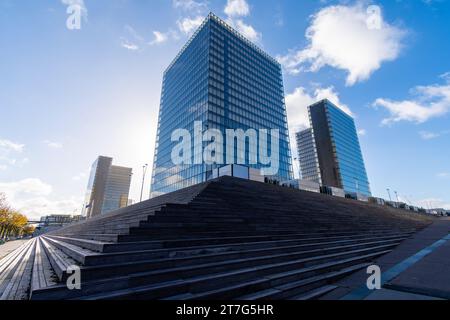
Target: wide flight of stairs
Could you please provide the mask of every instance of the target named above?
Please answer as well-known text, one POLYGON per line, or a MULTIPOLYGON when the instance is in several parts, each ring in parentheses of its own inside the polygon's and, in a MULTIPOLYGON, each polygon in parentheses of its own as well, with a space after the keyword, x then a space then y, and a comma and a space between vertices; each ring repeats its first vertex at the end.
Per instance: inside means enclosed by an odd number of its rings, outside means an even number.
POLYGON ((224 177, 166 195, 38 237, 28 242, 0 262, 0 299, 32 299, 36 300, 57 299, 164 299, 171 300, 208 299, 314 299, 333 289, 335 281, 369 265, 376 258, 391 251, 404 240, 420 229, 431 223, 431 218, 415 213, 344 199, 228 177, 224 177), (81 270, 81 290, 68 290, 66 284, 69 266, 79 266, 81 270))

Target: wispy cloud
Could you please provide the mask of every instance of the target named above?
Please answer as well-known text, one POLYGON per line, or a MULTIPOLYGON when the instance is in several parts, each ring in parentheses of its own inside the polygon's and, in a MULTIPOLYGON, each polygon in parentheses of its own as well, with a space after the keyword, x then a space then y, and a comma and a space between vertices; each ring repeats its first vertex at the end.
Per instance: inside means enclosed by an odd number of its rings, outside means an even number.
POLYGON ((234 21, 234 26, 239 32, 243 34, 243 36, 254 42, 258 42, 261 40, 262 36, 261 32, 256 31, 254 27, 248 24, 247 24, 242 20, 238 20, 234 21))
POLYGON ((0 170, 3 171, 7 170, 11 166, 21 166, 25 165, 28 161, 27 157, 19 161, 17 158, 19 154, 23 153, 25 146, 24 144, 19 143, 6 139, 0 139, 0 170))
POLYGON ((76 181, 80 181, 86 178, 87 176, 88 175, 84 172, 82 172, 72 177, 72 180, 76 181))
POLYGON ((21 152, 24 150, 25 145, 23 144, 17 143, 10 140, 4 139, 0 139, 0 149, 2 149, 6 151, 10 151, 21 152))
POLYGON ((289 122, 289 127, 291 130, 298 131, 309 127, 310 125, 307 107, 323 99, 328 99, 346 113, 353 116, 353 114, 349 107, 340 101, 339 93, 332 86, 328 87, 323 87, 317 86, 312 90, 308 90, 303 87, 298 87, 291 93, 286 95, 286 104, 289 122))
POLYGON ((60 149, 63 148, 63 144, 62 143, 48 140, 45 140, 42 142, 50 148, 56 149, 60 149))
POLYGON ((440 135, 441 134, 432 132, 424 131, 420 131, 419 133, 420 137, 424 140, 429 140, 434 139, 440 136, 440 135))
POLYGON ((127 39, 122 37, 121 40, 121 47, 122 47, 128 50, 133 51, 137 51, 141 48, 136 44, 131 42, 127 39))
POLYGON ((446 179, 450 178, 450 173, 448 172, 441 172, 436 175, 437 177, 442 179, 446 179))
POLYGON ((402 46, 402 40, 407 32, 385 21, 382 16, 378 16, 380 20, 377 27, 372 27, 368 22, 369 16, 366 7, 361 1, 354 5, 338 5, 325 7, 312 16, 312 21, 306 32, 306 38, 309 43, 306 48, 299 50, 291 49, 287 54, 276 57, 288 73, 295 75, 301 72, 316 72, 327 65, 347 72, 346 85, 351 86, 358 82, 369 79, 372 73, 379 69, 383 62, 395 60, 399 56, 402 46))
POLYGON ((244 17, 249 15, 250 13, 250 8, 246 0, 228 0, 226 5, 224 9, 225 14, 229 17, 231 18, 238 17, 244 17))
POLYGON ((186 11, 193 11, 198 12, 206 10, 208 6, 208 1, 204 1, 196 0, 198 1, 192 0, 173 0, 173 7, 177 9, 182 9, 186 11))
MULTIPOLYGON (((291 93, 286 95, 286 106, 287 110, 290 134, 290 141, 292 142, 296 141, 295 134, 300 131, 310 127, 308 112, 307 107, 321 100, 328 99, 349 115, 353 115, 349 107, 340 101, 339 94, 333 87, 321 87, 316 85, 311 91, 303 87, 298 87, 291 93)), ((292 154, 296 157, 297 155, 297 147, 296 143, 291 143, 292 154)))
POLYGON ((256 42, 260 42, 262 38, 262 34, 256 30, 253 26, 245 22, 243 19, 244 18, 250 15, 250 6, 246 0, 227 0, 227 3, 224 9, 224 12, 227 16, 226 22, 238 31, 245 37, 251 41, 256 42))
POLYGON ((0 182, 0 188, 6 195, 10 204, 16 209, 22 212, 31 219, 38 219, 42 216, 52 214, 71 214, 76 210, 81 208, 82 199, 78 199, 73 197, 66 199, 56 199, 52 196, 53 192, 53 187, 50 185, 37 178, 30 178, 12 182, 0 182))
POLYGON ((185 34, 192 34, 202 23, 204 19, 204 17, 200 16, 198 16, 194 18, 183 18, 177 21, 177 25, 180 31, 185 34))
POLYGON ((181 12, 181 16, 176 22, 177 27, 180 32, 186 36, 190 36, 202 23, 208 10, 209 2, 204 0, 173 0, 173 7, 181 12))
POLYGON ((136 51, 140 50, 145 41, 144 37, 141 36, 133 27, 129 25, 125 25, 124 29, 125 31, 125 35, 120 38, 121 46, 122 47, 128 50, 132 51, 136 51))
POLYGON ((433 118, 436 118, 444 115, 450 112, 450 79, 447 74, 440 76, 445 80, 446 84, 436 84, 425 86, 418 86, 411 90, 413 97, 410 99, 397 101, 383 98, 377 99, 373 104, 374 107, 381 107, 387 110, 391 115, 382 121, 383 125, 391 124, 402 121, 406 121, 418 123, 423 123, 433 118))
POLYGON ((275 21, 275 25, 278 27, 280 27, 284 26, 284 22, 283 13, 280 6, 278 6, 276 10, 275 16, 274 17, 275 21))
POLYGON ((122 47, 128 50, 133 51, 141 51, 145 49, 149 45, 151 46, 165 44, 170 38, 178 39, 178 34, 174 31, 170 30, 167 32, 156 31, 152 31, 153 39, 148 41, 130 25, 126 25, 124 28, 126 34, 120 38, 121 43, 120 43, 122 47))

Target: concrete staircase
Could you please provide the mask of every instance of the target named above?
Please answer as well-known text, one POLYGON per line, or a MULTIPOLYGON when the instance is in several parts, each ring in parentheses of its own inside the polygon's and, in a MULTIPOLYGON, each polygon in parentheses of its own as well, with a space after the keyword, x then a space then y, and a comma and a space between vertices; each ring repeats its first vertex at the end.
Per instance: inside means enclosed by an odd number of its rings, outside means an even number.
POLYGON ((36 300, 59 299, 152 299, 179 300, 202 299, 235 299, 246 300, 269 299, 315 299, 334 289, 335 281, 369 265, 375 258, 389 252, 405 239, 431 222, 431 218, 390 208, 227 177, 219 179, 144 202, 91 220, 67 227, 32 240, 0 262, 0 295, 2 299, 32 299, 36 300), (68 290, 65 283, 68 277, 67 268, 75 265, 81 268, 82 290, 68 290))

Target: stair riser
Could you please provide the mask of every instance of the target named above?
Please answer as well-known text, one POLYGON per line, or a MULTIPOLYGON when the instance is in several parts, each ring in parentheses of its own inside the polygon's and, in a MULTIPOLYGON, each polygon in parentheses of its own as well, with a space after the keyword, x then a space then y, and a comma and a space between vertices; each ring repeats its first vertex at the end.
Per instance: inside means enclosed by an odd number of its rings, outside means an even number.
MULTIPOLYGON (((231 262, 220 266, 209 266, 196 268, 191 271, 178 272, 165 274, 166 273, 160 273, 154 276, 144 276, 152 281, 161 280, 162 278, 170 280, 177 276, 194 276, 204 273, 220 272, 242 268, 251 267, 260 265, 287 261, 295 259, 301 259, 312 258, 321 255, 327 254, 342 253, 349 249, 339 248, 337 249, 322 251, 317 251, 313 253, 309 253, 301 252, 289 254, 282 256, 267 257, 255 259, 242 257, 243 256, 238 254, 228 255, 223 255, 207 257, 194 257, 181 260, 165 260, 157 262, 147 261, 137 261, 133 263, 122 265, 118 264, 113 267, 110 265, 99 266, 83 269, 82 276, 83 281, 88 281, 92 279, 100 279, 108 277, 118 276, 141 272, 148 272, 158 270, 163 270, 178 267, 188 267, 203 264, 229 261, 231 262), (232 262, 231 259, 249 259, 245 261, 232 262)), ((367 246, 369 251, 374 246, 367 246)), ((310 265, 306 261, 305 266, 310 265)), ((393 243, 392 247, 398 243, 393 243)), ((315 261, 310 262, 314 265, 315 261)))
POLYGON ((119 235, 99 235, 79 234, 75 234, 67 233, 69 234, 64 234, 64 236, 71 237, 75 237, 83 239, 90 240, 105 242, 116 243, 118 242, 119 235))
POLYGON ((52 267, 60 282, 64 282, 67 280, 68 276, 65 268, 62 267, 57 261, 52 253, 47 246, 43 245, 42 246, 43 250, 44 248, 45 253, 47 256, 52 267))
MULTIPOLYGON (((83 295, 105 292, 131 287, 135 287, 152 283, 168 281, 182 277, 188 277, 210 273, 225 272, 231 270, 228 268, 215 268, 211 269, 203 269, 196 272, 192 272, 162 275, 146 277, 135 277, 128 280, 121 280, 115 279, 112 281, 106 281, 102 284, 96 283, 94 287, 90 287, 89 283, 85 283, 86 279, 83 277, 87 274, 82 271, 82 285, 83 291, 70 291, 66 288, 62 288, 58 291, 46 291, 33 294, 33 299, 52 299, 53 296, 56 299, 61 299, 74 298, 83 295)), ((236 276, 232 276, 224 277, 218 281, 213 282, 209 281, 198 282, 195 286, 191 286, 190 290, 194 292, 201 290, 211 289, 254 278, 268 275, 273 273, 284 272, 295 270, 312 265, 334 261, 333 258, 316 260, 314 263, 304 263, 290 264, 285 266, 270 268, 256 272, 250 272, 236 276)), ((340 256, 343 258, 352 258, 358 254, 340 256)), ((161 298, 163 293, 159 291, 155 293, 157 298, 161 298)), ((177 291, 170 291, 170 295, 174 295, 182 293, 177 291)), ((242 264, 238 268, 250 267, 248 265, 242 264)), ((186 288, 183 284, 182 288, 186 288)), ((333 268, 328 269, 333 271, 333 268)), ((292 281, 292 278, 287 279, 292 281)), ((163 289, 164 292, 168 289, 163 289)))
MULTIPOLYGON (((219 248, 229 247, 234 250, 244 250, 264 248, 272 248, 291 245, 311 244, 315 243, 337 241, 340 243, 350 243, 363 240, 365 238, 360 236, 360 237, 327 238, 312 240, 314 239, 283 240, 269 242, 267 241, 255 241, 247 244, 245 240, 241 242, 228 244, 221 244, 219 241, 215 246, 219 248), (241 245, 238 243, 244 243, 241 245)), ((113 253, 129 251, 134 251, 158 249, 162 249, 165 247, 172 252, 177 249, 181 251, 189 249, 186 242, 174 242, 176 243, 156 244, 151 243, 147 244, 146 243, 118 244, 106 244, 102 252, 107 253, 113 253)), ((191 246, 196 249, 209 248, 215 244, 205 240, 198 245, 191 246)), ((409 237, 410 234, 403 234, 390 237, 382 235, 379 236, 388 239, 395 239, 403 237, 409 237)), ((373 238, 374 241, 380 238, 373 238)))
MULTIPOLYGON (((130 251, 151 250, 163 249, 163 247, 171 248, 175 248, 179 247, 181 251, 187 246, 185 241, 181 242, 177 241, 170 243, 159 243, 155 242, 145 243, 146 242, 138 243, 102 244, 88 243, 72 238, 61 239, 61 240, 93 251, 107 253, 114 253, 130 251)), ((334 237, 312 240, 307 239, 291 240, 283 240, 275 241, 272 243, 265 241, 247 243, 241 246, 230 244, 233 250, 237 250, 254 248, 255 249, 259 248, 276 247, 284 245, 305 244, 322 241, 342 241, 342 243, 357 241, 365 237, 359 236, 349 237, 334 237)), ((204 241, 199 245, 191 247, 208 247, 213 244, 209 241, 204 241)), ((410 232, 406 234, 399 234, 395 236, 392 236, 392 239, 403 236, 403 237, 407 237, 411 235, 410 232)), ((380 234, 387 239, 390 238, 388 233, 388 235, 380 234)), ((245 243, 244 239, 238 243, 245 243)), ((227 246, 226 244, 222 246, 227 246)))
MULTIPOLYGON (((329 245, 305 247, 304 246, 296 246, 277 248, 269 248, 265 250, 258 250, 254 252, 243 252, 235 251, 228 253, 225 252, 215 259, 205 258, 198 254, 192 254, 192 260, 188 260, 185 262, 181 262, 177 265, 181 266, 206 263, 247 258, 252 258, 267 255, 278 255, 292 253, 291 257, 297 257, 299 251, 317 250, 321 249, 320 254, 326 254, 334 252, 341 252, 349 249, 328 249, 329 245)), ((136 253, 120 254, 109 256, 92 256, 81 259, 75 257, 73 258, 87 266, 97 266, 107 264, 111 264, 143 261, 153 259, 168 259, 170 253, 138 252, 136 253)), ((367 248, 379 245, 382 243, 372 244, 359 243, 357 244, 351 244, 353 250, 367 248)), ((382 244, 398 243, 400 240, 386 240, 382 244)), ((309 257, 309 254, 301 255, 299 256, 309 257)), ((222 248, 220 253, 224 251, 222 248)))
MULTIPOLYGON (((282 234, 289 235, 304 233, 305 235, 312 230, 306 226, 299 227, 294 224, 287 228, 265 228, 257 229, 235 230, 239 228, 232 227, 221 231, 212 231, 205 228, 187 230, 182 228, 170 228, 150 229, 148 230, 136 228, 132 228, 129 235, 120 235, 118 240, 137 241, 145 239, 149 240, 164 239, 174 239, 176 235, 179 239, 181 237, 189 239, 203 237, 238 237, 257 236, 278 235, 282 234)), ((321 234, 325 235, 331 232, 349 233, 350 229, 341 229, 339 227, 321 228, 321 234)), ((368 229, 367 234, 372 233, 368 229)))
MULTIPOLYGON (((265 275, 277 272, 284 272, 294 270, 302 266, 293 265, 289 268, 284 268, 281 270, 276 270, 274 269, 263 272, 250 272, 236 276, 232 276, 224 277, 219 280, 211 281, 200 281, 196 283, 193 283, 188 286, 185 284, 175 285, 169 288, 157 289, 145 291, 130 293, 127 295, 118 297, 114 297, 114 299, 131 299, 135 300, 152 299, 161 299, 172 296, 180 295, 184 293, 194 293, 217 289, 222 287, 240 283, 246 281, 251 281, 265 276, 265 275)), ((208 295, 206 294, 201 296, 201 300, 229 300, 253 292, 267 289, 272 287, 272 280, 263 280, 256 283, 228 290, 229 291, 208 295)), ((332 267, 328 268, 324 268, 310 274, 315 276, 336 270, 336 267, 332 267)), ((314 286, 305 286, 304 290, 307 291, 315 288, 324 284, 323 282, 319 282, 314 286)), ((366 258, 359 260, 354 260, 354 262, 341 264, 342 267, 354 264, 358 262, 363 262, 367 260, 366 258)), ((292 290, 294 295, 295 294, 301 293, 301 289, 296 291, 292 290)), ((299 276, 298 280, 304 279, 304 276, 299 276)))
MULTIPOLYGON (((201 237, 198 235, 178 235, 177 238, 181 240, 174 240, 174 237, 169 235, 164 239, 159 238, 165 248, 171 248, 188 246, 188 247, 205 245, 210 244, 227 244, 247 242, 270 241, 280 240, 301 239, 307 240, 313 238, 325 238, 334 239, 338 238, 345 239, 351 239, 357 237, 361 237, 361 235, 354 236, 354 233, 347 232, 329 232, 323 231, 320 233, 314 233, 316 232, 298 234, 299 232, 284 233, 274 232, 270 233, 268 232, 264 235, 255 233, 251 234, 247 233, 241 234, 232 233, 221 237, 211 238, 211 235, 206 234, 201 237)), ((151 236, 134 236, 124 235, 119 237, 119 243, 135 242, 155 241, 155 237, 151 236)), ((382 232, 368 232, 364 235, 371 236, 382 235, 386 233, 382 232)))
MULTIPOLYGON (((289 260, 285 261, 275 260, 277 261, 255 262, 243 262, 233 266, 225 266, 195 269, 191 271, 178 272, 178 278, 187 278, 207 274, 214 274, 247 268, 257 267, 264 264, 288 262, 289 260)), ((328 258, 322 258, 307 262, 299 262, 277 266, 269 267, 254 272, 250 272, 252 275, 265 276, 273 273, 284 272, 325 263, 334 261, 335 257, 330 257, 328 258)), ((169 274, 163 275, 161 274, 157 276, 144 276, 140 277, 138 276, 131 278, 130 283, 134 286, 144 285, 171 280, 173 276, 169 274)), ((240 274, 237 276, 235 275, 225 276, 219 281, 209 281, 199 282, 198 285, 206 287, 211 286, 221 287, 231 283, 231 281, 242 279, 246 274, 240 274)), ((357 252, 350 254, 345 254, 339 257, 341 260, 358 256, 357 252)), ((372 251, 368 251, 368 253, 374 253, 379 251, 382 249, 377 249, 372 251)))
MULTIPOLYGON (((262 277, 269 276, 272 274, 292 271, 314 266, 318 264, 327 263, 335 261, 334 259, 323 259, 316 263, 302 264, 294 264, 271 268, 256 272, 250 272, 237 276, 229 276, 213 282, 209 281, 198 283, 194 286, 190 286, 190 292, 195 293, 218 289, 231 285, 241 283, 262 277)), ((271 288, 277 285, 285 284, 295 280, 296 281, 319 275, 325 273, 341 269, 358 263, 367 261, 367 258, 346 263, 343 263, 338 266, 334 266, 313 271, 295 276, 287 277, 285 279, 269 280, 255 286, 250 286, 251 291, 257 291, 271 288)), ((230 291, 228 296, 221 292, 217 298, 224 299, 232 299, 246 294, 249 292, 241 292, 242 288, 237 289, 237 291, 230 291)), ((358 255, 348 255, 345 259, 358 257, 358 255)), ((214 298, 214 296, 208 296, 206 297, 201 297, 207 299, 214 298)), ((376 251, 370 253, 376 253, 376 251)))

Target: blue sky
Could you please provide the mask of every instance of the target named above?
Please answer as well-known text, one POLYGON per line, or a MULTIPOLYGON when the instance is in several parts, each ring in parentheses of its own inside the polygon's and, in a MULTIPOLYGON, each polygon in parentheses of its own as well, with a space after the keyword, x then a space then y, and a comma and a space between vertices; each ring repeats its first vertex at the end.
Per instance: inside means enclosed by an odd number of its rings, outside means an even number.
MULTIPOLYGON (((445 0, 362 1, 262 0, 45 0, 35 1, 0 0, 0 160, 0 192, 6 192, 12 204, 31 217, 48 214, 80 212, 91 162, 100 154, 114 157, 114 163, 134 168, 131 198, 138 199, 140 190, 141 166, 152 162, 162 77, 162 73, 207 13, 213 11, 282 62, 291 133, 306 126, 305 107, 310 102, 326 96, 355 117, 372 190, 375 195, 387 198, 386 187, 397 191, 402 200, 428 207, 450 207, 450 58, 450 2, 445 0), (83 5, 81 30, 66 29, 67 7, 72 3, 83 5), (382 9, 374 28, 366 20, 373 17, 373 10, 366 11, 373 4, 382 9)), ((150 173, 145 187, 149 191, 150 173)))

